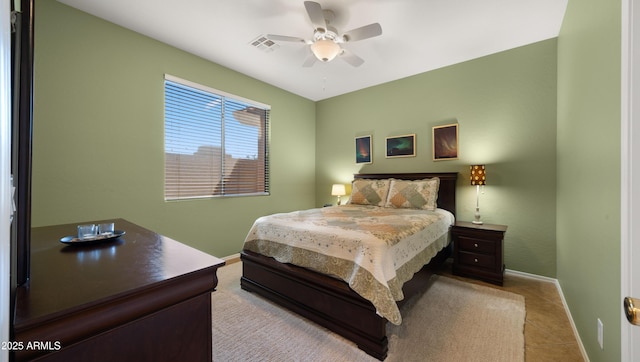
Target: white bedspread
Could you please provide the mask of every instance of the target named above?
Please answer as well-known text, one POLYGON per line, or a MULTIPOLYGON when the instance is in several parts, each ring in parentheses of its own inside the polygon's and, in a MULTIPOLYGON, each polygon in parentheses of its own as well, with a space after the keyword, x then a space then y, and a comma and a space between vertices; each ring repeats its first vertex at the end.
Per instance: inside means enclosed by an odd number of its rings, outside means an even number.
POLYGON ((400 324, 402 319, 396 301, 403 299, 402 286, 449 242, 449 229, 454 221, 453 215, 447 211, 439 209, 433 211, 410 209, 399 209, 359 205, 345 205, 264 216, 256 220, 245 240, 244 249, 275 258, 279 262, 297 265, 344 280, 355 291, 374 305, 378 314, 395 324, 400 324))

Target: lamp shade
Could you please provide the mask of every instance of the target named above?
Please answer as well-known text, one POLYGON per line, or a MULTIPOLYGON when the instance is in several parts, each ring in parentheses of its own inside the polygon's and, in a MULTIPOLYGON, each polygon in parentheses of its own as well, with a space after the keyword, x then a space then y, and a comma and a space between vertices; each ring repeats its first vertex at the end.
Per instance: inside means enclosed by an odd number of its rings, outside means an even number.
POLYGON ((486 178, 485 165, 471 165, 470 168, 470 184, 473 185, 485 185, 486 183, 486 178))
POLYGON ((324 62, 328 62, 334 59, 339 53, 341 49, 338 44, 331 40, 321 39, 314 42, 310 47, 312 51, 316 58, 324 62))
POLYGON ((333 184, 332 189, 331 195, 334 196, 342 196, 346 195, 345 185, 343 184, 333 184))

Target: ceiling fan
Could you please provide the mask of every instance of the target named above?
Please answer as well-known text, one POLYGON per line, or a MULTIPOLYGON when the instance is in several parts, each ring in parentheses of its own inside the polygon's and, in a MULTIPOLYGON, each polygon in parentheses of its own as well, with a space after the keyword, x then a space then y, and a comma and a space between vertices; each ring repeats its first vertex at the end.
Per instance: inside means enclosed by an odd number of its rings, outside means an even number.
POLYGON ((312 53, 303 64, 304 67, 310 67, 318 60, 325 62, 329 62, 338 56, 343 60, 352 66, 357 67, 364 63, 364 60, 355 54, 342 47, 341 44, 362 40, 378 36, 382 34, 382 29, 379 23, 374 23, 348 31, 344 33, 340 34, 334 27, 330 25, 330 21, 334 19, 335 15, 331 10, 323 10, 320 4, 312 1, 305 1, 304 5, 314 28, 313 37, 308 40, 296 37, 279 35, 268 34, 266 37, 271 40, 276 41, 301 42, 310 45, 310 49, 312 53))

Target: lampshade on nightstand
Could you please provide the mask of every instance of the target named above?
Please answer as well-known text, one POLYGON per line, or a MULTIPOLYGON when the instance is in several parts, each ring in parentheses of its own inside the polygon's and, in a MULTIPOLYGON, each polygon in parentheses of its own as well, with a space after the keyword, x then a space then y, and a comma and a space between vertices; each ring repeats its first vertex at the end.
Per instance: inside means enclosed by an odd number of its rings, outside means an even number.
POLYGON ((345 184, 333 184, 332 189, 331 195, 333 196, 337 196, 337 205, 341 205, 341 196, 347 195, 346 194, 345 184))
POLYGON ((479 206, 479 202, 480 186, 486 185, 486 178, 485 165, 470 165, 470 184, 476 187, 476 208, 474 216, 475 219, 471 223, 478 224, 483 224, 480 218, 479 206))

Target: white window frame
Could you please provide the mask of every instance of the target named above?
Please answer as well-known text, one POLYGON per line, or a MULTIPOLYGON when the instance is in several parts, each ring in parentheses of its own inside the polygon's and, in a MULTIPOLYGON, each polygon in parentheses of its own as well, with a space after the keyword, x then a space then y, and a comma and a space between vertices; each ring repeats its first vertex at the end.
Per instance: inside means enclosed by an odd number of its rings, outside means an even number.
POLYGON ((170 201, 237 196, 252 196, 269 195, 269 118, 271 106, 222 91, 165 73, 164 77, 165 123, 164 146, 165 160, 165 180, 164 193, 165 201, 170 201), (192 154, 172 152, 170 142, 178 147, 183 140, 185 145, 188 141, 180 139, 180 135, 176 136, 173 130, 181 122, 185 122, 186 118, 178 120, 168 116, 168 109, 173 108, 167 104, 167 82, 175 83, 181 86, 203 92, 212 97, 220 98, 220 111, 210 119, 212 127, 219 128, 219 133, 210 144, 201 144, 208 153, 199 151, 192 154), (248 106, 241 110, 246 116, 246 120, 256 119, 258 135, 250 135, 245 139, 243 134, 227 126, 227 119, 236 121, 238 117, 226 117, 225 105, 231 107, 248 106), (226 152, 232 147, 243 143, 247 141, 253 147, 256 141, 257 154, 252 157, 240 158, 226 152), (211 182, 205 181, 207 192, 195 186, 190 189, 189 183, 193 173, 200 177, 209 177, 211 182), (205 155, 202 159, 211 160, 211 167, 208 163, 200 164, 194 163, 190 159, 196 160, 196 153, 205 155), (249 172, 249 177, 234 175, 237 170, 249 172), (228 146, 229 138, 236 142, 228 146), (245 183, 243 177, 250 180, 245 183), (252 115, 252 110, 258 113, 252 115), (202 175, 199 174, 203 168, 202 175))

